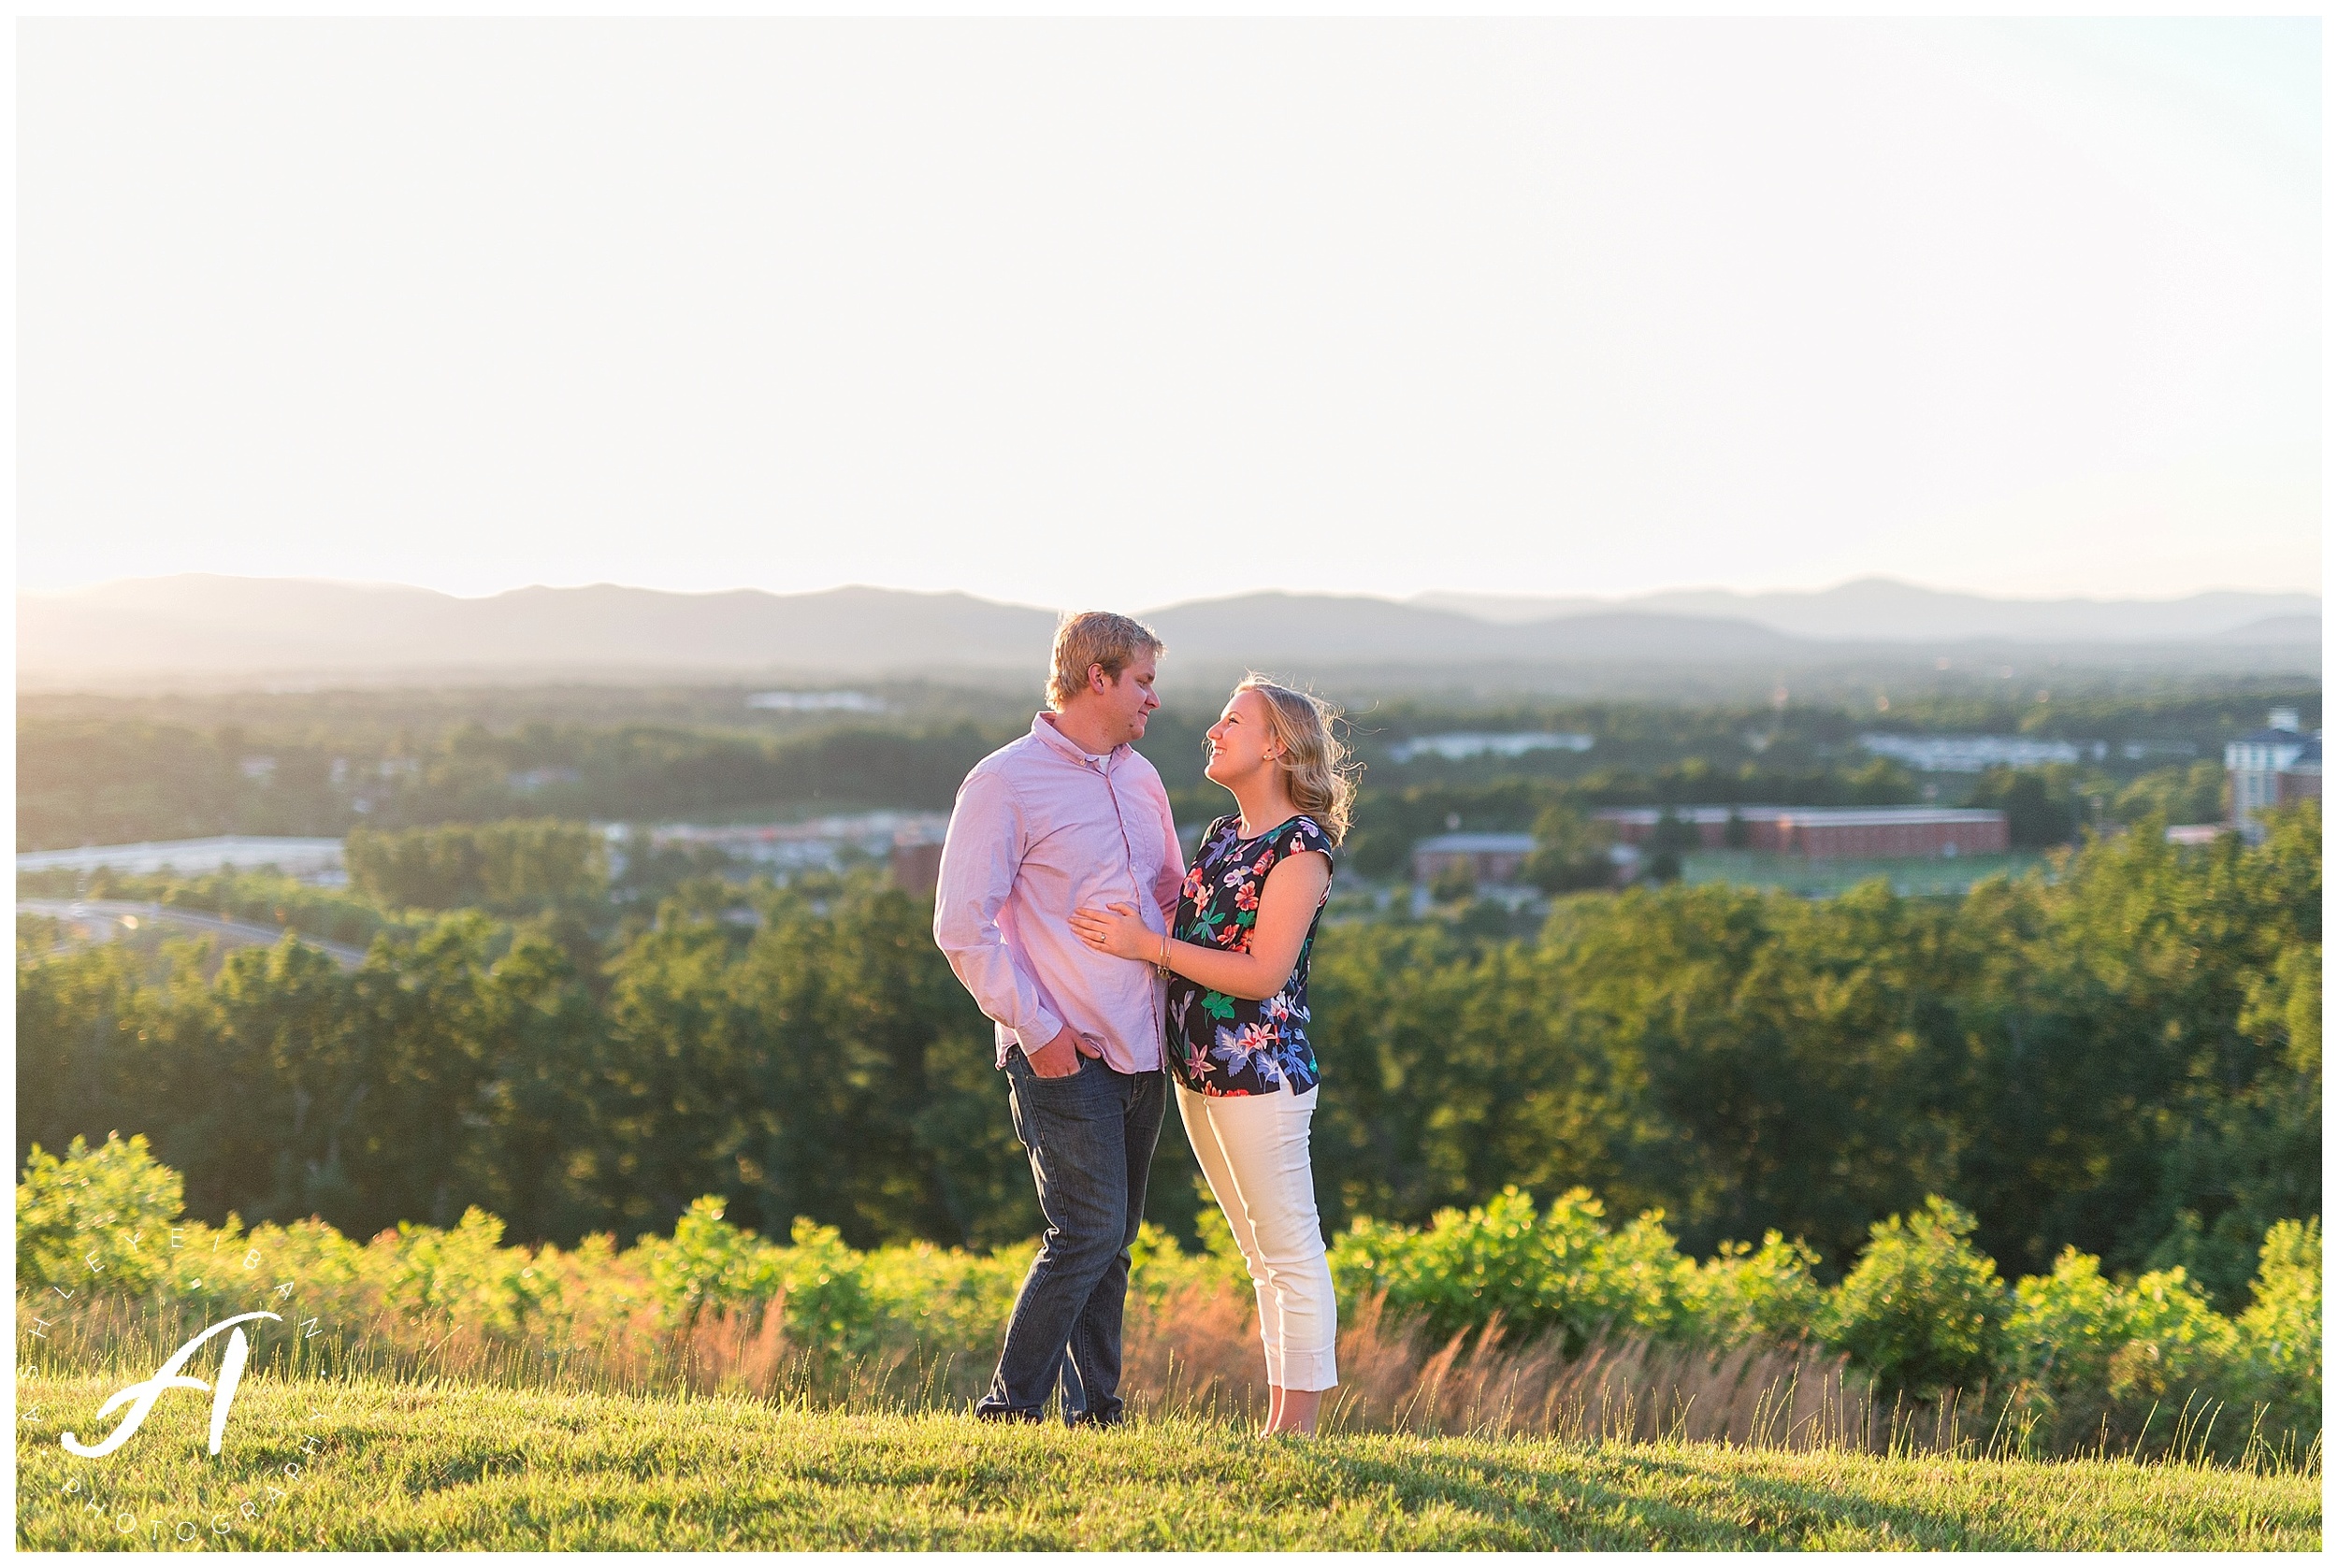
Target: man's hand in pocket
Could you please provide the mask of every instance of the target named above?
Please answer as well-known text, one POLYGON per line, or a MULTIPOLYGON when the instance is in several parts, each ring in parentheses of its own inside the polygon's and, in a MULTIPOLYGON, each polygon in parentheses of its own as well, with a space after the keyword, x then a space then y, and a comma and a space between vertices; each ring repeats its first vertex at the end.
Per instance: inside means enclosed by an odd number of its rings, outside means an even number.
POLYGON ((1067 1025, 1046 1045, 1035 1051, 1026 1050, 1026 1056, 1035 1074, 1043 1078, 1054 1078, 1071 1075, 1078 1070, 1078 1057, 1102 1057, 1102 1049, 1091 1044, 1067 1025))

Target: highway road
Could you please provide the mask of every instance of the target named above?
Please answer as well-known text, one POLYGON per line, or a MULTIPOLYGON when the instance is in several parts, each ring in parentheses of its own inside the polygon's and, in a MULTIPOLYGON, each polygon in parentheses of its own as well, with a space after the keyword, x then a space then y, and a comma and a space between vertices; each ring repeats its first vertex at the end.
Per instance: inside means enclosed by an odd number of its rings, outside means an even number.
MULTIPOLYGON (((50 916, 67 925, 81 942, 101 942, 125 936, 147 925, 158 925, 219 938, 223 947, 273 945, 286 934, 285 928, 197 913, 155 903, 124 900, 20 899, 17 903, 18 913, 50 916)), ((365 958, 361 949, 296 933, 297 940, 330 956, 345 970, 356 968, 365 958)))

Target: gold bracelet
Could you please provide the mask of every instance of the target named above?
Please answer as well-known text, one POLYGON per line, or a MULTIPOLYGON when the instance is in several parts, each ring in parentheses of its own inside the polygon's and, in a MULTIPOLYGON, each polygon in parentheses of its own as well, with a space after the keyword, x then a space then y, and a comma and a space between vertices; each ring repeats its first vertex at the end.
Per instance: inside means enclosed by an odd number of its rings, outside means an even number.
POLYGON ((1168 956, 1169 937, 1165 930, 1162 935, 1159 959, 1154 964, 1158 975, 1164 979, 1169 978, 1172 972, 1167 964, 1168 956))

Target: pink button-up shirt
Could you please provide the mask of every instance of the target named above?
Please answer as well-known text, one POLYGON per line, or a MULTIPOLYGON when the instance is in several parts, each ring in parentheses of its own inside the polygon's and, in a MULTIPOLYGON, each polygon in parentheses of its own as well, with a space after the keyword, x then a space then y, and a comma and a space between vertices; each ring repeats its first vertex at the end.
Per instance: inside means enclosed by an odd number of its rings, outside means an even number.
POLYGON ((1050 1043, 1066 1024, 1102 1049, 1104 1062, 1123 1073, 1157 1070, 1163 1061, 1162 985, 1150 964, 1097 953, 1068 924, 1075 909, 1129 902, 1150 930, 1165 932, 1183 882, 1183 859, 1164 786, 1152 764, 1124 743, 1101 758, 1086 753, 1056 728, 1051 713, 1042 712, 1029 732, 979 762, 961 784, 945 838, 937 886, 934 937, 958 976, 995 1024, 1000 1065, 1013 1043, 1033 1051, 1050 1043))

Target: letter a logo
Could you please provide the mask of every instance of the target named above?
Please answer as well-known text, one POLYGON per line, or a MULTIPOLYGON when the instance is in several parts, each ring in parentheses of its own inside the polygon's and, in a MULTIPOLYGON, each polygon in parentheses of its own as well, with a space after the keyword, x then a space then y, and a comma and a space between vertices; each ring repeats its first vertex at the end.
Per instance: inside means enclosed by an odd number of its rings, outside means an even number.
POLYGON ((223 1331, 233 1328, 224 1357, 210 1417, 209 1452, 219 1456, 228 1410, 250 1351, 243 1330, 232 1326, 255 1318, 281 1321, 278 1314, 256 1311, 231 1317, 207 1329, 178 1349, 152 1379, 126 1387, 109 1399, 97 1413, 99 1419, 127 1403, 132 1408, 110 1436, 94 1446, 83 1445, 70 1430, 62 1434, 61 1445, 69 1453, 85 1458, 100 1458, 122 1446, 138 1429, 162 1393, 175 1387, 209 1391, 212 1386, 180 1372, 202 1343, 223 1331))

